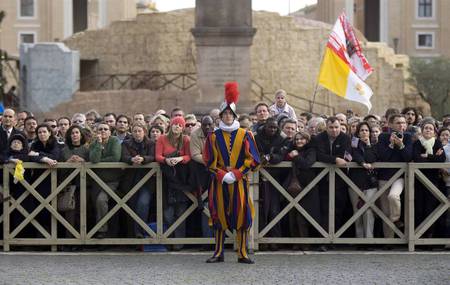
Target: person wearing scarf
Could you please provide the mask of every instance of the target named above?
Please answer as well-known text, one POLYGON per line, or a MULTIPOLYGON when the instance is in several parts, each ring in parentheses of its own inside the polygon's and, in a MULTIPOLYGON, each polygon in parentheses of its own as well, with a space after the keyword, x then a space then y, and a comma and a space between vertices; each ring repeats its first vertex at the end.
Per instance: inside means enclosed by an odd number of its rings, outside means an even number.
MULTIPOLYGON (((445 162, 446 159, 442 144, 436 137, 436 128, 433 121, 424 121, 421 127, 422 133, 422 137, 413 144, 413 158, 414 162, 428 163, 439 162, 445 162)), ((415 225, 418 226, 434 211, 439 204, 438 200, 434 196, 423 183, 417 180, 415 182, 415 225)), ((439 169, 421 169, 422 173, 431 181, 433 185, 439 185, 440 178, 439 177, 439 169)), ((433 236, 435 225, 433 225, 425 232, 424 237, 429 238, 433 236)))
POLYGON ((211 217, 210 223, 213 227, 215 235, 215 251, 213 256, 205 262, 210 263, 224 262, 224 243, 226 230, 236 230, 236 236, 238 248, 238 263, 251 264, 255 262, 249 258, 247 248, 248 232, 252 224, 254 216, 254 208, 249 193, 249 182, 246 174, 257 167, 260 163, 258 150, 252 134, 241 128, 237 120, 236 104, 239 93, 235 82, 225 83, 225 100, 220 107, 220 117, 219 128, 209 135, 206 141, 203 153, 203 159, 213 177, 209 190, 209 206, 211 217))

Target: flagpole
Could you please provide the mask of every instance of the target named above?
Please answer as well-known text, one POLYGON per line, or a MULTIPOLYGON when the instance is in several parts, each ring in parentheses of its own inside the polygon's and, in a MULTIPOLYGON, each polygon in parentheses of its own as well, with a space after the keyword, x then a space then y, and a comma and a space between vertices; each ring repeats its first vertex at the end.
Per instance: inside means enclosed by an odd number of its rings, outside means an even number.
POLYGON ((313 96, 312 104, 310 106, 310 113, 313 113, 313 108, 315 103, 316 95, 318 87, 318 82, 316 82, 314 91, 313 96))
MULTIPOLYGON (((310 108, 310 112, 313 113, 313 108, 315 103, 317 90, 318 90, 318 84, 319 86, 318 80, 319 76, 316 77, 316 82, 314 90, 312 104, 311 102, 310 108)), ((323 48, 323 45, 320 45, 320 55, 321 53, 320 60, 320 65, 322 64, 325 50, 325 48, 323 48)), ((321 69, 319 67, 319 74, 321 69)), ((328 38, 327 41, 328 43, 328 38)), ((325 46, 326 48, 326 43, 325 46)))

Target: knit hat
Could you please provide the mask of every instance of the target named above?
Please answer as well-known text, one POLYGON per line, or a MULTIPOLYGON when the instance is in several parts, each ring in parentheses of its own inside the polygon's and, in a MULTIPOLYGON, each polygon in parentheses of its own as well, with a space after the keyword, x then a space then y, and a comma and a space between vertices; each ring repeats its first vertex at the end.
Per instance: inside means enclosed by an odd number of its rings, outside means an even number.
POLYGON ((28 144, 27 140, 24 136, 23 134, 17 133, 18 134, 11 135, 11 136, 8 141, 8 145, 10 148, 12 141, 17 140, 21 141, 24 150, 28 151, 28 144))
POLYGON ((226 109, 230 109, 236 118, 238 117, 236 111, 236 104, 239 98, 238 83, 236 82, 229 82, 225 83, 225 101, 221 104, 219 109, 220 111, 220 116, 226 109))
POLYGON ((183 127, 181 128, 185 128, 185 121, 183 117, 181 116, 175 116, 177 117, 173 117, 170 122, 170 125, 178 124, 179 125, 183 127))

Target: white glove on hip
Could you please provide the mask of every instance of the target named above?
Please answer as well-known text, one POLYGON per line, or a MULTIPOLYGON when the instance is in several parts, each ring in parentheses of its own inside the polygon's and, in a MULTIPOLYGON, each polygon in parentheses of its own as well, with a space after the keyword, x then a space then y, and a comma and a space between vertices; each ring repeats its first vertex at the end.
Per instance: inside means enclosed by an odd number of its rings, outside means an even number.
POLYGON ((232 172, 229 172, 225 174, 223 178, 222 183, 232 184, 233 183, 236 181, 236 177, 235 176, 232 172))

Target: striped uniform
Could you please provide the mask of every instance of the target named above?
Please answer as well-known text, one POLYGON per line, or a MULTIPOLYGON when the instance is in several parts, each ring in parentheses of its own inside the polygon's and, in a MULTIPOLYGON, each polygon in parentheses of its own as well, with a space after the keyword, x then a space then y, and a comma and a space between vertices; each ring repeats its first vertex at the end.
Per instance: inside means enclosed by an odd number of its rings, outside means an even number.
POLYGON ((260 163, 258 150, 252 134, 241 128, 230 132, 226 132, 220 129, 216 130, 208 136, 203 153, 203 158, 213 177, 209 191, 209 206, 212 224, 216 235, 216 248, 215 257, 223 254, 224 233, 226 229, 237 230, 237 240, 239 248, 239 257, 247 257, 245 248, 247 237, 247 233, 252 224, 254 213, 254 209, 253 204, 249 196, 249 183, 246 174, 249 170, 254 170, 260 163), (236 176, 236 182, 231 184, 221 183, 225 174, 230 171, 236 176))

